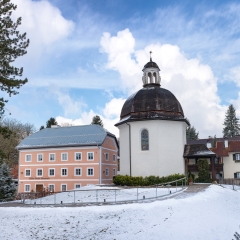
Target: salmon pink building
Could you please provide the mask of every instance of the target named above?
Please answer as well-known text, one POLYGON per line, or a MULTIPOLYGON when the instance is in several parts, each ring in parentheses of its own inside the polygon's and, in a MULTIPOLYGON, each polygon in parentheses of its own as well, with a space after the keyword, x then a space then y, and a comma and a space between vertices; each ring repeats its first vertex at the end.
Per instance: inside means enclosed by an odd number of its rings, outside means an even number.
POLYGON ((48 128, 41 130, 30 136, 25 138, 17 147, 19 151, 19 183, 18 192, 28 192, 33 191, 39 192, 44 190, 53 191, 65 191, 91 184, 108 184, 112 183, 113 176, 117 174, 117 169, 118 143, 115 136, 98 125, 87 125, 83 126, 59 127, 48 128))

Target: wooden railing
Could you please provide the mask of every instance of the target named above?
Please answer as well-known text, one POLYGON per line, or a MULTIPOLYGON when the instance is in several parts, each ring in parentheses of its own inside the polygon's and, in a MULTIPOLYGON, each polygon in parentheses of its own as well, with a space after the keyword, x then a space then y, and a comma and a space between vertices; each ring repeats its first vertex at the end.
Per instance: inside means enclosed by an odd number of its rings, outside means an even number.
MULTIPOLYGON (((198 172, 198 169, 197 164, 193 164, 191 165, 187 165, 188 171, 193 172, 198 172)), ((223 171, 223 164, 216 164, 214 165, 215 167, 216 172, 220 172, 223 171)), ((210 163, 209 165, 209 171, 213 170, 212 169, 212 165, 210 163)))

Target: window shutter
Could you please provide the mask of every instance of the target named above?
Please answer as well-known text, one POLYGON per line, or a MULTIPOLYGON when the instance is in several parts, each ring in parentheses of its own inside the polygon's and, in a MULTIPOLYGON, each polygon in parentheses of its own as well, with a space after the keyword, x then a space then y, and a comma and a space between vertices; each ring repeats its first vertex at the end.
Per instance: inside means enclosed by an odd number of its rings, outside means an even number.
POLYGON ((236 154, 233 154, 233 160, 236 160, 236 154))
POLYGON ((237 173, 234 173, 234 178, 237 178, 237 173))

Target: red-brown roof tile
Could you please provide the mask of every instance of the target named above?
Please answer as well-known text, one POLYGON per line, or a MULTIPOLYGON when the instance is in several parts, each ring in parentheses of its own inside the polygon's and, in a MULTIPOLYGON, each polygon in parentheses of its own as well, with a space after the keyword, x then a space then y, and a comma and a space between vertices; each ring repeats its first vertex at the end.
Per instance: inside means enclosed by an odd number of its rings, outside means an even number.
POLYGON ((215 154, 216 153, 217 156, 220 157, 228 156, 228 148, 225 148, 224 142, 216 142, 216 146, 215 148, 211 148, 211 152, 212 150, 215 154))

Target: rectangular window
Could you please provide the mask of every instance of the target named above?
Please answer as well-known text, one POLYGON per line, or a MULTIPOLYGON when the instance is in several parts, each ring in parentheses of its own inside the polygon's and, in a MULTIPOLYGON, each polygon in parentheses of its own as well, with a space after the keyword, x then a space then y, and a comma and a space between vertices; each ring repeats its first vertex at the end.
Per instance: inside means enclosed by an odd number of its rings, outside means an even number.
POLYGON ((25 175, 26 177, 30 177, 31 175, 31 170, 30 169, 26 169, 25 171, 25 175))
POLYGON ((94 153, 92 152, 88 152, 87 155, 87 159, 90 160, 94 160, 94 153))
POLYGON ((43 169, 37 169, 37 176, 43 176, 43 169))
POLYGON ((49 176, 55 176, 55 169, 49 169, 49 176))
POLYGON ((53 184, 49 184, 48 187, 49 192, 54 192, 54 185, 53 184))
POLYGON ((106 152, 105 157, 106 161, 110 160, 109 159, 109 154, 107 153, 106 152))
POLYGON ((75 188, 77 189, 81 188, 81 185, 79 184, 75 184, 75 188))
POLYGON ((30 186, 31 185, 27 184, 25 186, 25 192, 30 192, 30 186))
POLYGON ((116 169, 114 167, 113 172, 113 176, 116 176, 116 169))
POLYGON ((67 169, 66 168, 62 168, 61 171, 61 175, 63 176, 67 176, 67 169))
POLYGON ((113 157, 113 161, 116 161, 116 155, 114 153, 113 157))
POLYGON ((31 162, 32 159, 30 158, 33 157, 29 154, 26 154, 25 159, 26 162, 31 162))
POLYGON ((39 162, 43 161, 43 155, 42 154, 38 154, 37 157, 37 161, 39 162))
POLYGON ((67 185, 66 184, 62 184, 61 187, 62 192, 63 191, 67 191, 67 185))
POLYGON ((108 175, 109 177, 109 169, 107 167, 105 171, 107 177, 108 175))
POLYGON ((240 160, 240 154, 238 153, 236 154, 235 155, 235 160, 238 161, 240 160))
POLYGON ((81 176, 81 168, 75 168, 75 176, 81 176))
POLYGON ((62 161, 67 161, 68 159, 68 154, 67 153, 63 153, 61 154, 62 158, 62 161))
POLYGON ((92 168, 88 168, 87 171, 87 175, 89 176, 93 176, 94 174, 94 169, 92 168))
POLYGON ((77 152, 76 154, 75 152, 75 160, 82 160, 82 153, 81 152, 77 152))
POLYGON ((49 156, 49 160, 51 161, 55 161, 55 154, 54 153, 50 153, 49 156))

